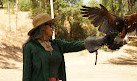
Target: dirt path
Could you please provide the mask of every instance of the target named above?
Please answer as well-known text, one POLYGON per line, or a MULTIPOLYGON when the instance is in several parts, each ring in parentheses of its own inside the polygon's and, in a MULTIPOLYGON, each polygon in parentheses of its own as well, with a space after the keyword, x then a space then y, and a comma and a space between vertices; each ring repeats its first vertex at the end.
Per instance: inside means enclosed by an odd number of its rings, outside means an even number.
POLYGON ((137 48, 130 47, 128 46, 124 46, 121 50, 117 51, 112 53, 113 52, 105 52, 99 51, 98 60, 98 62, 96 66, 94 65, 95 59, 95 54, 90 54, 86 51, 84 52, 80 52, 80 54, 76 53, 77 54, 66 54, 66 64, 68 81, 136 81, 137 79, 137 48), (132 50, 133 51, 129 53, 131 54, 126 53, 127 48, 128 50, 132 50))
MULTIPOLYGON (((65 54, 66 67, 67 73, 67 80, 70 81, 136 81, 137 79, 137 47, 128 46, 124 46, 123 48, 115 52, 106 52, 99 50, 98 61, 96 66, 94 65, 95 59, 95 54, 89 54, 88 51, 85 50, 80 52, 70 53, 65 54), (132 52, 128 51, 128 54, 126 50, 132 50, 132 52)), ((20 62, 16 62, 16 67, 17 65, 18 69, 0 69, 0 81, 21 81, 22 79, 22 63, 20 62)))

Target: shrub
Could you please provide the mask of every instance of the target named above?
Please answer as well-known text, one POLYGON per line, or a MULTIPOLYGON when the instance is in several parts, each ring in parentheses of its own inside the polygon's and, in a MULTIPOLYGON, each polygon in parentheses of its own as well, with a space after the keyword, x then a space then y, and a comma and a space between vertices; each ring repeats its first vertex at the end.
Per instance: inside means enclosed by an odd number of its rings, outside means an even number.
POLYGON ((29 11, 31 8, 31 4, 33 3, 29 0, 19 0, 19 5, 18 3, 19 10, 24 11, 29 11))

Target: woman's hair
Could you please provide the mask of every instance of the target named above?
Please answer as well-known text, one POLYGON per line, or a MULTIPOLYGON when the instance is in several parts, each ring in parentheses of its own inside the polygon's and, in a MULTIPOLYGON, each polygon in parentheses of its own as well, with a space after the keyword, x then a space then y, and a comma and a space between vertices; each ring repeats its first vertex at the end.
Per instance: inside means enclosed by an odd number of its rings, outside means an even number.
POLYGON ((39 27, 35 29, 32 33, 31 32, 28 39, 23 45, 23 47, 29 42, 32 40, 37 40, 42 38, 43 32, 41 29, 42 26, 39 26, 39 27))

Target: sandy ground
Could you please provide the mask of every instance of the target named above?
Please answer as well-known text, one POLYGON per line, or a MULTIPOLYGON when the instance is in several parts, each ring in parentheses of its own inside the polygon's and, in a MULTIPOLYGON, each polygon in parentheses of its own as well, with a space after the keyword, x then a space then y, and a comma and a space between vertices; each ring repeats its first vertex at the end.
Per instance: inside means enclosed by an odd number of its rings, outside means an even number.
MULTIPOLYGON (((97 65, 94 65, 95 61, 95 54, 90 54, 86 51, 80 52, 78 53, 66 54, 66 64, 68 81, 135 81, 137 80, 137 51, 134 51, 134 53, 136 56, 136 57, 132 56, 128 53, 124 52, 125 50, 133 47, 125 46, 120 50, 115 52, 105 52, 100 50, 99 52, 97 65)), ((137 50, 137 48, 133 49, 136 50, 137 50)))
MULTIPOLYGON (((91 54, 86 50, 80 52, 70 53, 66 53, 65 55, 66 67, 67 77, 67 81, 136 81, 137 79, 137 47, 128 46, 124 46, 123 48, 117 51, 113 52, 105 52, 101 50, 99 50, 98 60, 97 65, 94 65, 95 61, 95 54, 93 53, 91 54), (133 51, 129 53, 129 51, 127 52, 126 50, 131 50, 133 51)), ((0 81, 21 81, 22 79, 22 62, 14 62, 16 65, 17 69, 0 69, 0 81)))
MULTIPOLYGON (((120 49, 120 50, 113 52, 107 52, 100 50, 99 51, 97 65, 94 65, 95 61, 95 53, 90 54, 87 50, 86 50, 79 52, 69 53, 65 54, 66 67, 67 77, 67 81, 137 81, 137 47, 125 45, 125 46, 120 49)), ((27 33, 32 26, 32 24, 28 24, 32 22, 28 15, 30 14, 27 12, 19 12, 18 18, 19 18, 18 22, 17 35, 17 36, 10 35, 12 34, 4 31, 8 29, 8 16, 4 10, 0 10, 0 19, 1 17, 0 26, 0 81, 22 81, 22 50, 21 46, 23 42, 22 41, 26 40, 27 36, 26 38, 27 33)), ((14 28, 15 26, 15 15, 11 15, 11 27, 14 28)))

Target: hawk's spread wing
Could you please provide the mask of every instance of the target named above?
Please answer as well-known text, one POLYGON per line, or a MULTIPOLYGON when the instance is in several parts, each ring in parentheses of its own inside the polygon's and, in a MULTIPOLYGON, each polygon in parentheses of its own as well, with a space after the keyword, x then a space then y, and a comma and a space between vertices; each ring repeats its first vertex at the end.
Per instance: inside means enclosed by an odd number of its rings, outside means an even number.
POLYGON ((136 13, 128 15, 127 15, 124 17, 123 17, 125 21, 128 25, 128 27, 127 31, 128 35, 135 36, 133 35, 137 35, 137 11, 136 13))
POLYGON ((110 13, 104 6, 100 4, 101 8, 95 7, 89 7, 83 6, 83 9, 81 9, 82 11, 83 17, 88 17, 89 21, 90 19, 91 25, 92 23, 95 27, 99 26, 99 31, 104 33, 107 34, 114 32, 117 32, 116 27, 115 29, 116 25, 115 20, 117 17, 117 16, 110 13))

